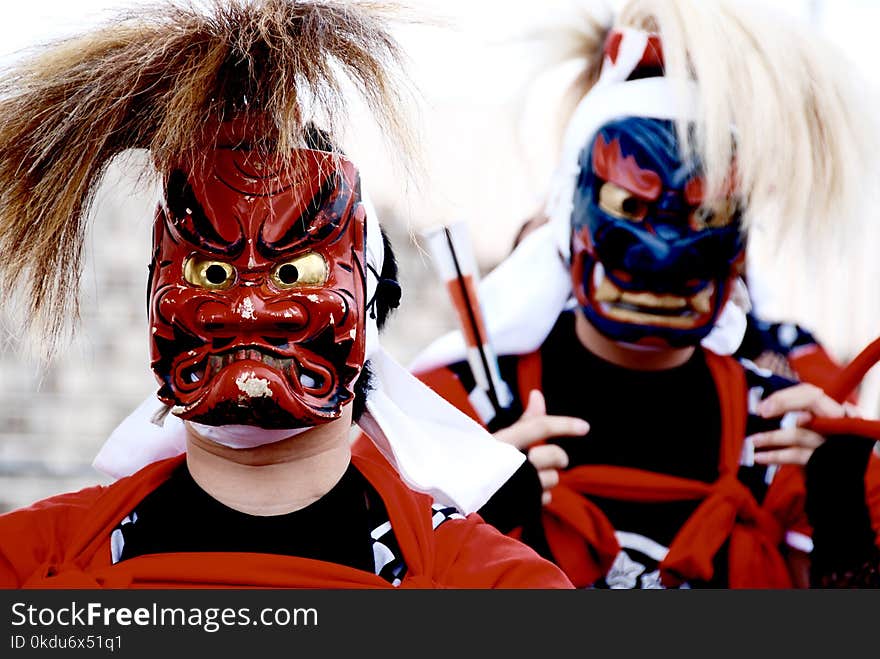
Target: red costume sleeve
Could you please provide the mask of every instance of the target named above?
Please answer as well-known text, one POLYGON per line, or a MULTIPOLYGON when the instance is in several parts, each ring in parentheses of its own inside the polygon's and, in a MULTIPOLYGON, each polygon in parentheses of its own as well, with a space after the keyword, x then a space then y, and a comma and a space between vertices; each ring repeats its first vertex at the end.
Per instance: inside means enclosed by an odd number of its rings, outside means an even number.
POLYGON ((433 580, 444 588, 462 589, 572 589, 573 585, 560 569, 517 540, 504 535, 485 522, 475 513, 465 519, 449 520, 436 529, 437 555, 433 580))
MULTIPOLYGON (((827 392, 837 381, 844 369, 842 365, 835 361, 820 344, 809 344, 792 350, 788 355, 788 361, 800 381, 816 385, 827 392)), ((851 392, 846 399, 850 402, 857 403, 857 393, 851 392)))
MULTIPOLYGON (((95 487, 41 501, 33 506, 0 516, 0 588, 38 587, 51 588, 176 588, 187 587, 324 588, 393 588, 391 584, 375 574, 332 563, 289 556, 225 552, 146 555, 111 565, 110 539, 113 528, 145 495, 154 490, 183 459, 179 457, 152 464, 131 477, 121 479, 108 487, 95 487)), ((353 461, 378 491, 385 502, 408 567, 401 588, 564 588, 572 586, 560 570, 524 545, 499 533, 475 514, 466 519, 451 519, 433 530, 431 498, 408 489, 375 448, 368 452, 363 446, 353 452, 353 461)))
POLYGON ((812 532, 804 508, 806 490, 803 469, 797 466, 783 464, 777 472, 764 498, 763 508, 769 512, 777 519, 783 532, 792 531, 811 538, 812 532))
MULTIPOLYGON (((573 588, 571 582, 556 565, 542 558, 529 547, 518 540, 505 535, 483 520, 478 514, 471 514, 465 519, 452 519, 441 524, 433 533, 435 539, 434 566, 431 571, 431 580, 437 587, 457 589, 492 588, 548 589, 553 588, 573 588)), ((386 462, 370 439, 361 433, 355 441, 355 454, 384 466, 386 462)))
POLYGON ((40 566, 60 559, 67 540, 104 489, 98 485, 76 492, 63 494, 40 501, 28 507, 0 515, 0 584, 0 588, 18 588, 40 566))

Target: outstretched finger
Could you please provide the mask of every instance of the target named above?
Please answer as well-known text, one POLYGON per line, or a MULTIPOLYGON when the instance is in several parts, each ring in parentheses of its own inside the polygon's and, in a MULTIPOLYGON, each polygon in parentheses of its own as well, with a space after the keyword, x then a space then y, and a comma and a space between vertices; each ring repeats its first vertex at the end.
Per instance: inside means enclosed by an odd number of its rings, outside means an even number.
POLYGON ((533 389, 529 393, 527 404, 525 409, 521 418, 526 418, 537 417, 546 415, 546 405, 545 400, 541 391, 537 389, 533 389))
POLYGON ((507 428, 497 431, 494 435, 497 439, 521 449, 524 449, 536 443, 553 437, 576 436, 586 435, 589 430, 589 424, 585 421, 576 417, 546 416, 523 418, 507 428))
POLYGON ((782 465, 806 465, 814 449, 799 447, 789 447, 787 448, 758 452, 756 452, 754 458, 755 463, 767 465, 771 464, 782 465))
POLYGON ((814 449, 821 445, 826 440, 823 436, 813 431, 799 427, 791 427, 778 430, 754 434, 749 438, 756 449, 783 447, 800 447, 814 449))
POLYGON ((823 391, 814 385, 805 383, 786 388, 775 392, 759 403, 757 410, 760 415, 765 418, 777 417, 791 411, 807 411, 817 416, 836 418, 845 416, 845 409, 841 404, 835 401, 823 391))

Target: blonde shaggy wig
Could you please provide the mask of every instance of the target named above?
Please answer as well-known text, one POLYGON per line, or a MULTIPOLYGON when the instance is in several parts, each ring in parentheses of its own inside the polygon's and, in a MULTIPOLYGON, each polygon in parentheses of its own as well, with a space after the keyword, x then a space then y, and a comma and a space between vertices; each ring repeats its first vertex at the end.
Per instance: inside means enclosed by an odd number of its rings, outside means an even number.
POLYGON ((674 81, 696 80, 697 98, 695 130, 691 134, 684 119, 678 125, 685 157, 697 157, 702 162, 710 196, 726 187, 733 157, 736 163, 736 189, 746 203, 745 224, 747 228, 757 216, 780 238, 791 230, 819 238, 858 224, 866 206, 866 187, 872 187, 877 174, 878 126, 866 97, 867 84, 860 81, 852 63, 831 43, 803 25, 744 0, 628 0, 616 15, 601 2, 582 0, 563 24, 543 32, 546 42, 542 70, 577 61, 580 66, 561 104, 563 124, 598 79, 603 59, 605 41, 611 29, 628 27, 659 33, 663 46, 664 74, 674 81))

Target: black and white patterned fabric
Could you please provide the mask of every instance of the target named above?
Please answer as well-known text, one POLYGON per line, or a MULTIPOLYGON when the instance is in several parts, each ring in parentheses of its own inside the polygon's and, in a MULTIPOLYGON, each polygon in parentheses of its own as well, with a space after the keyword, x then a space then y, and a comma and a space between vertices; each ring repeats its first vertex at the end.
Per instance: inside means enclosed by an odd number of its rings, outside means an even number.
MULTIPOLYGON (((182 551, 206 551, 201 541, 210 546, 209 551, 252 551, 300 556, 321 560, 330 560, 362 569, 372 568, 375 574, 398 587, 406 574, 407 567, 382 498, 358 472, 348 473, 329 495, 331 507, 322 509, 320 518, 306 519, 298 512, 274 518, 255 518, 227 509, 217 502, 205 500, 205 492, 197 489, 184 468, 143 501, 117 525, 109 537, 112 564, 147 553, 182 551), (278 536, 285 528, 288 519, 298 534, 327 535, 349 546, 344 552, 329 556, 320 551, 320 543, 303 542, 288 545, 268 535, 278 536), (187 538, 183 538, 181 518, 192 520, 191 526, 198 528, 187 538), (338 533, 327 527, 327 519, 346 527, 338 533), (357 528, 370 528, 369 539, 357 534, 357 528), (252 536, 266 534, 265 542, 252 536), (367 558, 359 546, 371 554, 367 558), (347 489, 349 494, 340 496, 347 489)), ((434 504, 431 509, 432 526, 435 530, 449 520, 464 518, 455 508, 434 504)))
MULTIPOLYGON (((392 529, 391 522, 387 521, 374 529, 371 534, 375 564, 375 573, 396 587, 400 585, 406 569, 401 550, 392 529)), ((436 503, 432 507, 432 526, 434 530, 447 521, 454 519, 465 519, 454 507, 446 507, 436 503)))

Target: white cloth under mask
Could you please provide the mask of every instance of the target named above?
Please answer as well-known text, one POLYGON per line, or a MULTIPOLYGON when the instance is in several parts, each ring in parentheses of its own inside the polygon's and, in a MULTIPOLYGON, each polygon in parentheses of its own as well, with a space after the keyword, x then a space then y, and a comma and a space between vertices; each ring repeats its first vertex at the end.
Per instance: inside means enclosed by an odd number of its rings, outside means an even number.
POLYGON ((266 429, 243 425, 212 426, 184 421, 170 413, 170 409, 154 396, 150 396, 116 427, 92 463, 98 470, 115 478, 129 475, 151 462, 182 454, 186 450, 187 434, 186 423, 190 424, 199 435, 215 443, 234 449, 250 449, 291 437, 310 428, 284 429, 266 429), (133 442, 127 438, 139 438, 133 442))
MULTIPOLYGON (((510 255, 480 282, 478 295, 494 350, 499 355, 532 353, 542 345, 564 309, 573 305, 569 259, 573 200, 580 169, 579 160, 582 151, 604 124, 625 117, 643 117, 666 120, 695 118, 696 94, 695 83, 661 77, 625 80, 641 59, 648 41, 648 33, 625 28, 615 63, 606 57, 599 81, 579 103, 566 128, 560 163, 551 181, 546 213, 550 221, 527 236, 510 255)), ((739 296, 731 295, 711 333, 703 339, 702 345, 720 354, 730 354, 741 344, 746 325, 745 310, 738 304, 739 296)), ((458 330, 437 338, 410 363, 411 370, 418 373, 463 360, 466 356, 465 341, 458 330)))
POLYGON ((215 443, 234 449, 250 449, 283 440, 302 433, 311 428, 283 429, 266 429, 245 425, 231 425, 213 426, 190 422, 190 426, 198 435, 215 443))
MULTIPOLYGON (((524 462, 524 454, 512 446, 498 441, 481 426, 435 393, 394 360, 381 346, 377 324, 368 309, 366 317, 366 355, 374 375, 374 388, 368 395, 365 412, 359 422, 360 427, 411 488, 429 494, 439 503, 456 508, 466 514, 477 511, 524 462)), ((181 418, 166 413, 168 408, 153 396, 145 401, 113 431, 92 463, 97 469, 115 478, 126 476, 155 461, 181 454, 186 451, 186 429, 181 418)), ((384 260, 384 248, 378 218, 371 203, 364 199, 367 216, 367 301, 373 300, 384 260)), ((277 432, 244 426, 220 426, 209 431, 225 441, 243 442, 250 433, 260 443, 271 436, 276 441, 302 430, 277 432)))

